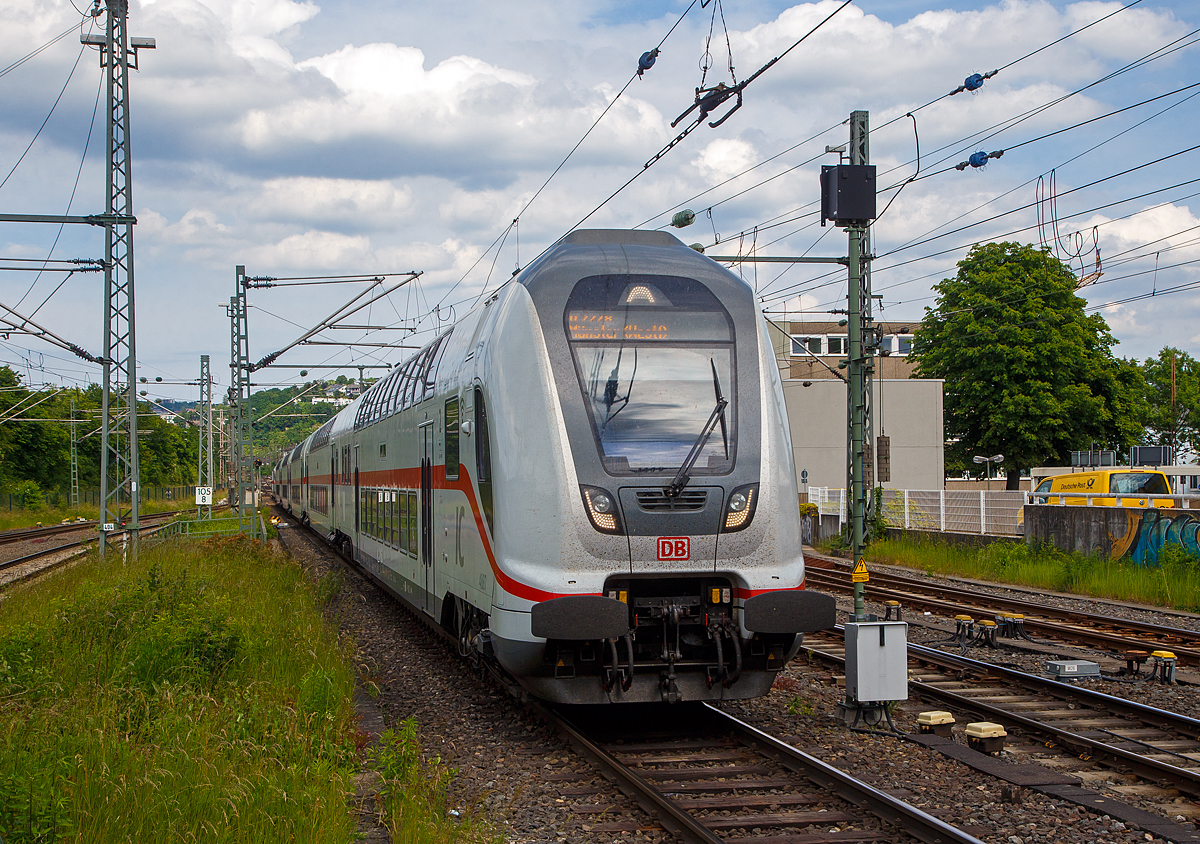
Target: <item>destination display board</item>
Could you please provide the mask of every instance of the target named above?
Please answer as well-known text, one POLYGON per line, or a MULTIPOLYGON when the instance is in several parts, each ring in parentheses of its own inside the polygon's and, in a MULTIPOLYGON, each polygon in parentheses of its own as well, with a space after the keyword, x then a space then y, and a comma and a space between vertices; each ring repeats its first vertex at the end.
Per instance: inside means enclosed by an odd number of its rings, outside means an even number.
POLYGON ((579 309, 567 311, 568 338, 572 341, 629 341, 633 342, 716 341, 728 341, 732 340, 729 322, 723 313, 711 311, 693 311, 630 309, 610 310, 579 309))

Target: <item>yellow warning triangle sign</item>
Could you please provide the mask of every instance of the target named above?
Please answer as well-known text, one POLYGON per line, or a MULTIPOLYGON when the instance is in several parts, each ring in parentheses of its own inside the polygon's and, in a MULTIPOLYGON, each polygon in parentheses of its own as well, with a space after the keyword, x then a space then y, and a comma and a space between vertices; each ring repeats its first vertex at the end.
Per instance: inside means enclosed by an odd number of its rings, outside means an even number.
POLYGON ((864 557, 860 557, 852 571, 852 582, 856 583, 869 581, 869 575, 864 557))

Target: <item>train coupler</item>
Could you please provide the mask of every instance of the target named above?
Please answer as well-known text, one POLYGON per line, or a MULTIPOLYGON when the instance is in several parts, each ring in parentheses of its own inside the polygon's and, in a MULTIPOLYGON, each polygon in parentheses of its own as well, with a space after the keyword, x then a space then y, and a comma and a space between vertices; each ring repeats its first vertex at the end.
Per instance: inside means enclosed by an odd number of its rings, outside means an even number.
POLYGON ((660 675, 660 691, 663 703, 677 703, 683 698, 677 684, 673 666, 668 671, 664 672, 660 675))

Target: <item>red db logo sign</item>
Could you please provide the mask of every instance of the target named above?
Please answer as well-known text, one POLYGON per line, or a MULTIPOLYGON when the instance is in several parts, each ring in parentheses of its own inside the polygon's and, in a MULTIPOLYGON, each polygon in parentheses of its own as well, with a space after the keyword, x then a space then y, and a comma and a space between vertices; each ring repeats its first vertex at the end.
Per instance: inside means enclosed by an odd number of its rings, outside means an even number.
POLYGON ((665 561, 688 560, 690 556, 690 537, 659 537, 658 542, 658 561, 665 561))

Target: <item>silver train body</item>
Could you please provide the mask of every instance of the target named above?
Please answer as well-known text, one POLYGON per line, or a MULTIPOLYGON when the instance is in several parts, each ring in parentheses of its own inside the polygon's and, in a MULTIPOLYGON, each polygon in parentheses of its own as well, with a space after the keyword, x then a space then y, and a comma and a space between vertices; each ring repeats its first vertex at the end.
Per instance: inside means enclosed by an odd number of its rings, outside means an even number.
POLYGON ((536 698, 572 703, 719 700, 763 696, 806 632, 834 625, 833 598, 805 590, 797 491, 781 382, 765 322, 746 283, 664 232, 575 231, 288 453, 274 470, 274 489, 284 506, 318 530, 397 597, 458 637, 461 651, 495 661, 536 698))

